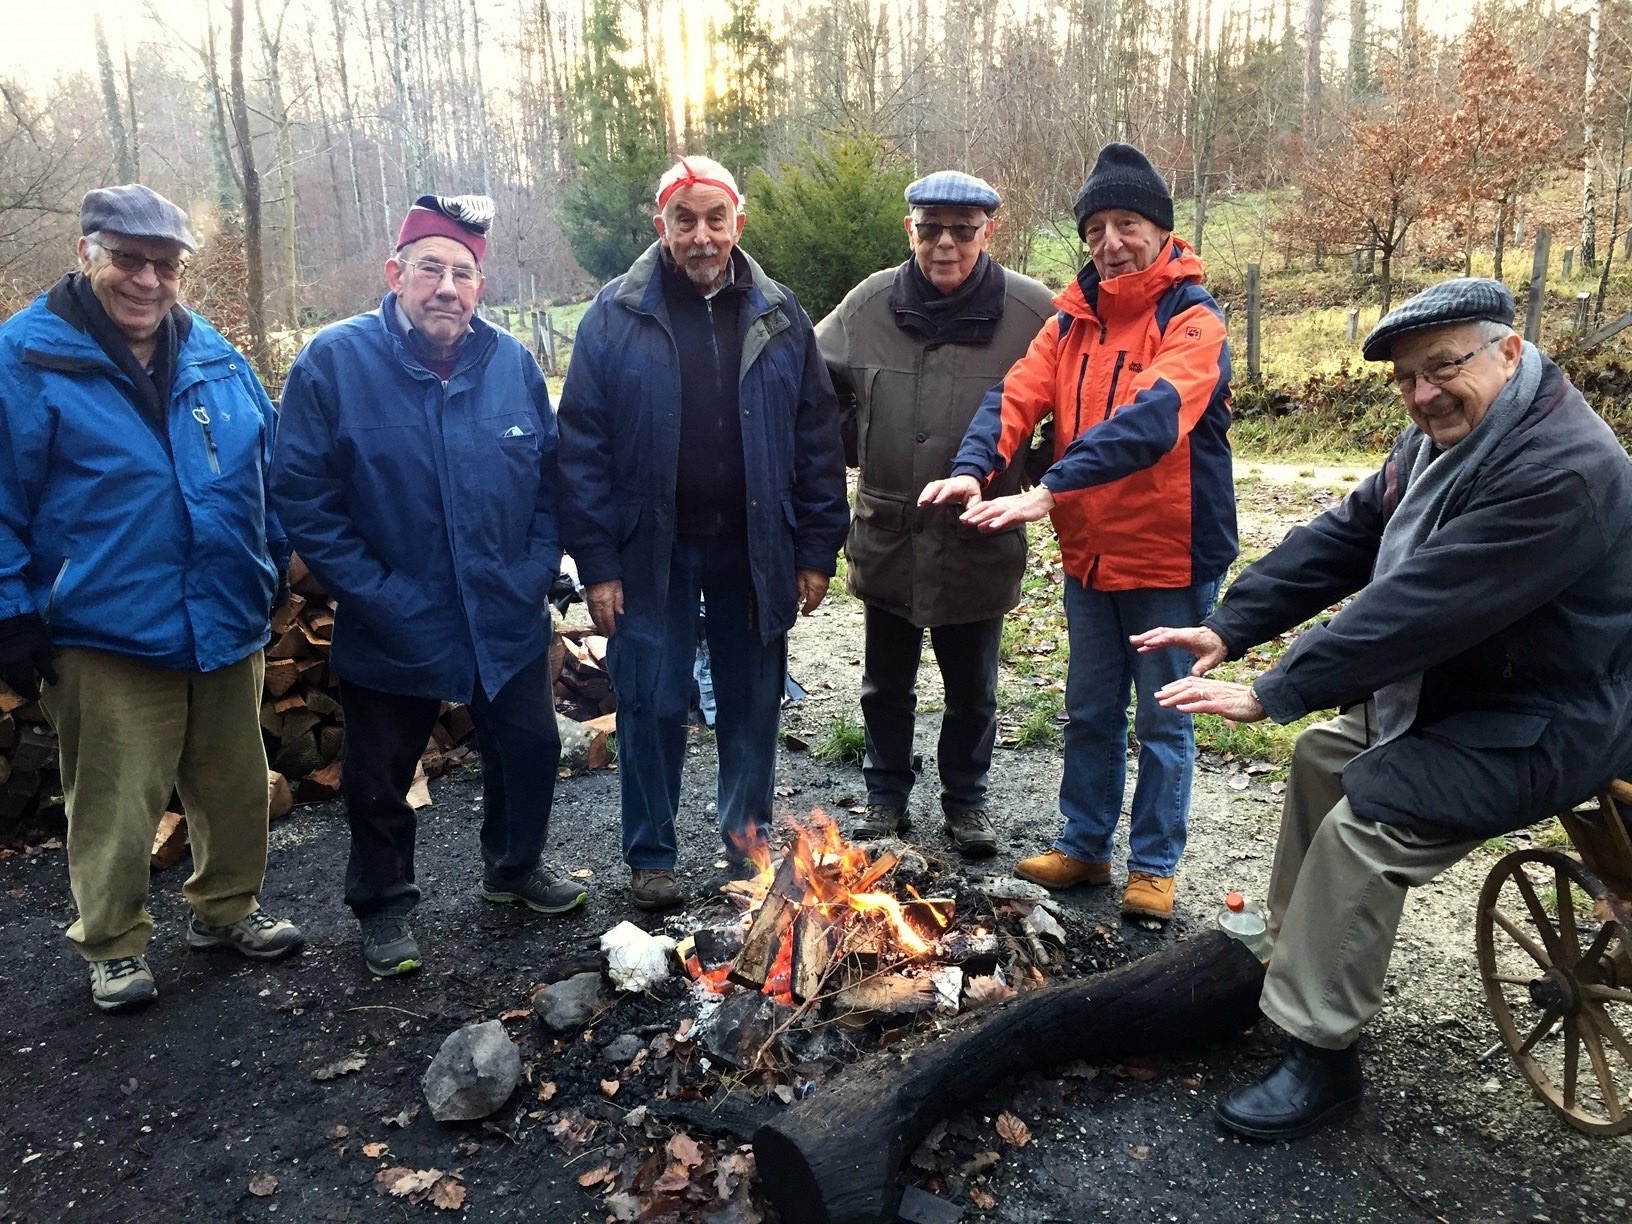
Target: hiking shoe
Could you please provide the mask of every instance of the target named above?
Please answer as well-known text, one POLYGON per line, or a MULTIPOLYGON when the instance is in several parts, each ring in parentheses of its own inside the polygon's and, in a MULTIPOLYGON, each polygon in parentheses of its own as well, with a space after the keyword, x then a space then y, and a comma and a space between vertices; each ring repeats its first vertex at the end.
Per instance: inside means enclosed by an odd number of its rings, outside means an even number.
POLYGON ((965 809, 947 808, 945 812, 945 829, 957 851, 967 857, 987 857, 993 855, 997 848, 997 834, 986 810, 981 808, 965 809))
POLYGON ((538 863, 524 879, 509 885, 498 884, 484 877, 481 894, 487 900, 499 903, 519 903, 538 913, 553 915, 566 913, 587 901, 587 888, 547 864, 538 863))
POLYGON ((387 977, 407 974, 422 968, 420 949, 408 924, 406 915, 385 913, 374 915, 361 921, 364 960, 369 971, 377 977, 387 977))
POLYGON ((143 956, 130 956, 90 962, 89 968, 93 1001, 100 1010, 110 1013, 124 1012, 144 1006, 157 999, 155 980, 143 956))
POLYGON ((1175 878, 1171 876, 1165 877, 1138 871, 1130 871, 1123 895, 1121 909, 1123 916, 1154 919, 1165 922, 1172 917, 1175 888, 1175 878))
POLYGON ((1101 886, 1110 883, 1111 871, 1110 862, 1090 862, 1078 860, 1052 848, 1043 854, 1021 860, 1016 865, 1014 874, 1053 890, 1072 888, 1080 885, 1101 886))
POLYGON ((274 917, 258 907, 235 923, 219 927, 206 926, 195 915, 190 921, 187 938, 188 946, 194 950, 232 949, 251 960, 275 960, 291 954, 302 946, 304 939, 302 932, 289 920, 274 917))
POLYGON ((674 907, 684 904, 686 895, 673 869, 633 869, 631 883, 632 904, 637 908, 651 910, 674 907))
POLYGON ((904 808, 888 805, 868 804, 864 815, 855 823, 851 837, 859 842, 893 837, 908 830, 910 823, 908 813, 904 808))

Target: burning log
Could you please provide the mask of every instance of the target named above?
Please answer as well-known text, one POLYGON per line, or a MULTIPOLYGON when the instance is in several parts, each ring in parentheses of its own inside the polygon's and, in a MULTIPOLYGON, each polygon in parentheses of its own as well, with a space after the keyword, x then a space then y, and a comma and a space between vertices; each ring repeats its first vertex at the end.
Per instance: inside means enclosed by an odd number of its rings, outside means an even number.
POLYGON ((928 977, 913 978, 899 975, 870 978, 847 987, 836 996, 836 1005, 842 1012, 875 1015, 899 1016, 917 1014, 936 1009, 938 997, 934 981, 928 977))
POLYGON ((820 1092, 759 1129, 752 1140, 761 1182, 786 1224, 871 1224, 894 1219, 899 1164, 943 1117, 1027 1070, 1080 1058, 1106 1063, 1132 1056, 1190 1050, 1233 1035, 1256 1021, 1264 968, 1245 947, 1221 932, 1207 931, 1109 973, 1024 994, 979 1013, 950 1033, 915 1048, 909 1059, 892 1052, 853 1066, 820 1092))
POLYGON ((797 867, 794 856, 790 854, 784 857, 728 975, 728 981, 757 992, 763 988, 787 930, 800 906, 800 889, 797 879, 797 867))
POLYGON ((833 951, 830 924, 815 907, 803 907, 794 921, 790 985, 790 992, 795 1000, 802 1003, 816 997, 833 960, 833 951))

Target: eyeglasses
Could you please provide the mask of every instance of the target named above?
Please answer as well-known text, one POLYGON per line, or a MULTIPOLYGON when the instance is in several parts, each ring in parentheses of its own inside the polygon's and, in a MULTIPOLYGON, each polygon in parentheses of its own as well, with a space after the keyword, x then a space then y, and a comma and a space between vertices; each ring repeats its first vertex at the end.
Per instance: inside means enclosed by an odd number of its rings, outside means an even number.
POLYGON ((153 259, 138 253, 101 245, 115 267, 126 274, 137 275, 150 263, 160 280, 172 282, 180 280, 188 270, 188 262, 178 259, 153 259))
POLYGON ((1464 365, 1486 349, 1500 342, 1499 337, 1487 341, 1462 356, 1437 362, 1421 371, 1402 373, 1396 370, 1392 376, 1392 381, 1402 394, 1408 394, 1413 391, 1419 378, 1425 380, 1435 387, 1443 387, 1459 373, 1464 365))
POLYGON ((479 269, 466 266, 450 266, 434 261, 399 260, 399 266, 411 270, 416 277, 427 285, 440 285, 444 277, 451 274, 456 289, 466 289, 481 283, 484 277, 479 269))
POLYGON ((971 243, 985 229, 985 224, 945 224, 934 222, 914 222, 914 229, 919 242, 932 243, 938 242, 943 233, 949 232, 955 241, 960 244, 971 243))

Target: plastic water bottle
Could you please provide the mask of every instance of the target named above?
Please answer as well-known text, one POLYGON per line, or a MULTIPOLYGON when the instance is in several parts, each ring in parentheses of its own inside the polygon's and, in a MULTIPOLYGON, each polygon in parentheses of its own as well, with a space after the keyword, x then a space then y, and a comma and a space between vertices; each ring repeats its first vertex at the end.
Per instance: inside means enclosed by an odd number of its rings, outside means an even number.
POLYGON ((1255 902, 1250 902, 1240 893, 1232 892, 1226 895, 1224 907, 1218 912, 1217 923, 1219 928, 1242 943, 1262 962, 1268 963, 1274 947, 1261 906, 1255 902))

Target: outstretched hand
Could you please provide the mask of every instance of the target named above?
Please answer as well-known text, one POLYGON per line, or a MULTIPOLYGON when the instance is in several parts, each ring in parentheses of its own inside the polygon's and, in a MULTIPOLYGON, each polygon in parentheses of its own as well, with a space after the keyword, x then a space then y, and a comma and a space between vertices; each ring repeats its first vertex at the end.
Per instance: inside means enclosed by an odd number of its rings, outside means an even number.
POLYGON ((961 517, 962 521, 988 532, 995 532, 1013 526, 1036 521, 1046 516, 1054 507, 1055 499, 1046 487, 1039 485, 1025 492, 978 503, 966 508, 961 517))
POLYGON ((1161 706, 1189 714, 1205 713, 1218 715, 1236 722, 1248 723, 1260 721, 1267 717, 1267 713, 1250 686, 1232 682, 1192 677, 1173 681, 1156 691, 1155 698, 1161 706))
POLYGON ((1204 676, 1228 657, 1228 649, 1216 632, 1203 626, 1179 628, 1159 627, 1131 636, 1129 640, 1139 653, 1146 653, 1169 647, 1179 647, 1194 655, 1196 660, 1189 673, 1196 677, 1204 676))
POLYGON ((980 503, 982 486, 974 477, 967 475, 959 475, 929 482, 918 496, 918 506, 952 503, 962 504, 967 509, 980 503))

